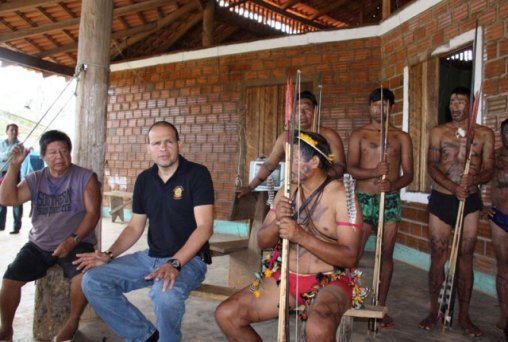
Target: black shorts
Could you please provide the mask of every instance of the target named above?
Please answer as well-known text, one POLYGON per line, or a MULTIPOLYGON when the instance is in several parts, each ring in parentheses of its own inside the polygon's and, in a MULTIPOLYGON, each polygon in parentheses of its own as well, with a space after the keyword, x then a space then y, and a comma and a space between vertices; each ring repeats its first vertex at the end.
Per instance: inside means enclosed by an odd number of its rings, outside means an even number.
POLYGON ((41 249, 31 242, 27 242, 21 249, 12 263, 8 267, 2 278, 24 282, 29 282, 46 276, 47 269, 56 264, 62 267, 65 277, 69 279, 80 273, 72 262, 77 259, 76 254, 81 253, 93 252, 94 248, 93 244, 81 242, 64 258, 60 258, 52 256, 52 252, 48 252, 41 249))
MULTIPOLYGON (((435 190, 432 190, 428 205, 428 211, 450 226, 455 226, 458 212, 459 200, 454 195, 444 194, 435 190)), ((482 200, 479 191, 469 195, 465 201, 464 212, 464 217, 471 213, 482 210, 483 206, 482 200)))

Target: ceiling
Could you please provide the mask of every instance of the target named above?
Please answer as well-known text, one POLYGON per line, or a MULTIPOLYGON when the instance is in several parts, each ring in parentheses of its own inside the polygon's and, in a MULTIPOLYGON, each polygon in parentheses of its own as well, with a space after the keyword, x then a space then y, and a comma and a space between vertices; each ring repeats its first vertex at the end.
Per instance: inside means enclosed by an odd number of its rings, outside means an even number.
MULTIPOLYGON (((386 17, 417 0, 213 0, 113 0, 114 6, 112 27, 111 62, 134 59, 179 51, 199 49, 206 47, 259 40, 309 32, 331 30, 377 24, 386 17), (268 25, 282 27, 283 31, 268 25)), ((81 0, 0 0, 0 59, 5 62, 17 64, 47 72, 72 76, 76 64, 81 6, 81 0)))

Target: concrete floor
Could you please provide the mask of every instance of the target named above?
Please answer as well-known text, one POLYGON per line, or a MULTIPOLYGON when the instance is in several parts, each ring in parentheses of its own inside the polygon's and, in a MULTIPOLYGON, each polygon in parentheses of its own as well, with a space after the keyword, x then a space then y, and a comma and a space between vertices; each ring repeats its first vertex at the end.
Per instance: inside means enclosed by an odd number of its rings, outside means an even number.
MULTIPOLYGON (((418 269, 401 262, 396 262, 388 304, 389 313, 395 319, 395 327, 388 329, 382 329, 376 337, 367 336, 367 322, 356 319, 354 325, 353 341, 466 341, 474 338, 464 336, 456 322, 453 329, 443 333, 439 327, 430 332, 417 328, 418 322, 426 316, 428 308, 427 287, 427 272, 418 269)), ((184 341, 226 341, 215 322, 212 314, 219 302, 197 298, 188 298, 183 324, 183 333, 184 341)), ((472 298, 471 313, 472 320, 483 330, 484 336, 475 339, 475 341, 503 341, 504 337, 495 327, 499 314, 499 306, 496 299, 475 291, 472 298)), ((16 315, 14 326, 14 341, 32 342, 36 341, 32 336, 32 329, 34 294, 34 283, 26 285, 23 290, 21 303, 16 315)), ((79 330, 74 339, 75 342, 96 341, 121 342, 100 319, 88 314, 86 319, 82 319, 79 330)), ((7 230, 0 233, 0 270, 2 274, 19 249, 27 240, 27 236, 30 225, 29 219, 25 217, 22 232, 18 235, 9 235, 7 230)), ((227 285, 229 256, 215 257, 209 269, 206 282, 218 285, 227 285)), ((128 297, 153 321, 154 317, 147 294, 147 290, 143 289, 129 294, 128 297)), ((111 223, 111 219, 103 219, 103 245, 107 247, 118 235, 125 224, 111 223)), ((276 341, 277 322, 275 320, 254 325, 264 341, 276 341)), ((370 286, 373 260, 372 253, 367 253, 359 266, 364 272, 364 285, 370 286)), ((295 320, 291 318, 291 340, 295 342, 295 320)), ((145 238, 133 248, 138 249, 145 248, 147 242, 145 238)), ((9 215, 7 228, 10 228, 11 219, 9 215)), ((25 212, 29 212, 27 204, 25 212)))

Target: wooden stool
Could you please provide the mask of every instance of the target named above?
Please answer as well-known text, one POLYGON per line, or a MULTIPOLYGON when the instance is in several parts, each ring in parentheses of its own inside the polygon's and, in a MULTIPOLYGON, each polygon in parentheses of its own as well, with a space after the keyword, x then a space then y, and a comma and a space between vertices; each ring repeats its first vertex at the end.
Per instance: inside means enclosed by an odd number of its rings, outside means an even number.
POLYGON ((70 279, 64 278, 63 271, 60 266, 56 265, 48 269, 46 277, 36 280, 36 285, 35 302, 33 324, 33 334, 36 339, 41 340, 51 340, 58 332, 64 324, 68 317, 70 312, 70 300, 69 296, 71 283, 70 279))

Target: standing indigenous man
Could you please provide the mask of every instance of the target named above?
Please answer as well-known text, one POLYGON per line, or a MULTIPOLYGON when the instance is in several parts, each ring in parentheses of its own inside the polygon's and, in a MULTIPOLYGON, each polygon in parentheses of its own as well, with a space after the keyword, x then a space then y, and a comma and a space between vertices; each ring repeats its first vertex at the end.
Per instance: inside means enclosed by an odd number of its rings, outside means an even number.
POLYGON ((71 278, 70 299, 70 316, 53 341, 71 340, 78 327, 80 316, 86 304, 86 299, 81 290, 81 274, 72 263, 78 253, 93 251, 96 241, 94 230, 100 217, 101 198, 100 185, 95 174, 91 171, 71 163, 71 141, 65 133, 53 130, 43 134, 40 139, 41 156, 47 165, 44 169, 29 174, 21 183, 17 182, 20 168, 26 153, 22 145, 16 145, 12 151, 12 157, 7 174, 0 187, 0 202, 5 205, 17 205, 32 200, 32 221, 33 227, 30 231, 28 243, 24 245, 5 272, 0 293, 0 307, 1 317, 0 340, 11 340, 13 335, 13 319, 21 297, 21 287, 28 282, 44 277, 48 268, 56 264, 62 266, 65 278, 71 278))
POLYGON ((496 285, 499 302, 501 310, 501 319, 496 325, 499 329, 504 330, 507 328, 508 316, 508 118, 501 123, 501 134, 502 146, 495 151, 495 159, 494 176, 492 180, 491 190, 492 206, 489 212, 492 239, 497 261, 497 268, 496 285))
MULTIPOLYGON (((379 292, 378 299, 381 306, 385 306, 393 272, 393 255, 398 225, 401 219, 400 189, 408 185, 413 179, 413 166, 412 143, 410 136, 406 133, 390 124, 385 134, 387 135, 384 160, 380 162, 382 120, 388 120, 394 104, 394 93, 386 88, 377 88, 369 95, 369 106, 371 119, 370 123, 354 131, 349 139, 348 164, 348 171, 357 181, 357 192, 363 215, 363 229, 361 255, 371 231, 378 225, 379 211, 379 194, 385 191, 385 207, 379 292), (384 174, 386 179, 381 179, 384 174)), ((390 316, 386 315, 380 323, 381 327, 393 327, 393 320, 390 316)))
POLYGON ((96 312, 111 328, 117 335, 128 341, 181 341, 181 324, 185 309, 185 301, 191 291, 199 287, 206 274, 207 266, 211 261, 208 242, 213 230, 213 214, 214 192, 210 173, 204 166, 186 160, 179 153, 181 145, 177 129, 169 122, 160 121, 153 124, 148 131, 148 152, 154 162, 153 166, 139 174, 134 187, 132 219, 114 243, 105 251, 78 255, 79 259, 76 263, 85 273, 82 284, 83 291, 96 312), (155 326, 133 305, 122 294, 151 285, 150 296, 157 321, 155 326), (124 256, 117 257, 130 248, 143 234, 147 220, 149 249, 124 256))
MULTIPOLYGON (((277 167, 279 162, 283 161, 285 154, 285 145, 287 133, 284 132, 279 135, 269 156, 259 169, 257 174, 248 186, 242 187, 238 190, 238 198, 245 196, 266 180, 277 167)), ((346 168, 344 150, 342 141, 340 137, 334 130, 324 127, 320 127, 319 133, 325 138, 330 146, 334 161, 329 173, 334 178, 341 178, 346 168)), ((315 110, 318 104, 314 95, 309 91, 304 91, 299 94, 298 109, 300 113, 300 118, 299 129, 304 130, 311 130, 314 120, 315 110)))
MULTIPOLYGON (((261 249, 276 246, 281 237, 290 240, 289 257, 289 305, 294 307, 298 304, 305 304, 307 321, 305 328, 306 338, 311 341, 326 341, 335 340, 335 333, 344 312, 351 306, 353 287, 356 275, 347 268, 355 266, 357 262, 361 236, 360 229, 355 228, 361 224, 361 214, 353 223, 349 222, 345 187, 340 181, 327 176, 327 170, 332 164, 329 147, 324 137, 312 132, 297 132, 295 139, 291 191, 292 199, 283 197, 283 191, 279 191, 275 200, 276 209, 268 213, 258 234, 258 242, 261 249), (295 212, 299 213, 295 219, 295 212)), ((278 314, 279 290, 277 283, 280 278, 280 263, 276 260, 280 249, 276 248, 271 258, 264 261, 264 268, 252 285, 235 294, 219 305, 216 311, 216 319, 221 329, 230 341, 261 341, 250 323, 276 318, 278 314)), ((359 208, 357 202, 352 202, 352 208, 359 208)))
MULTIPOLYGON (((11 150, 18 144, 20 143, 18 139, 18 126, 15 124, 9 124, 6 128, 7 139, 0 142, 0 168, 1 172, 0 176, 5 176, 8 166, 8 162, 11 150)), ((13 229, 9 234, 18 234, 22 224, 23 205, 13 206, 13 210, 14 224, 13 229)), ((0 231, 3 231, 5 228, 7 211, 7 207, 0 205, 0 231)), ((20 174, 18 174, 17 181, 18 183, 20 180, 20 174)))
POLYGON ((429 199, 428 209, 429 213, 429 230, 431 249, 431 264, 429 272, 430 314, 418 324, 420 328, 430 330, 437 321, 439 308, 438 297, 444 278, 444 268, 447 258, 449 242, 452 229, 455 225, 460 200, 465 200, 463 230, 458 263, 459 324, 469 336, 478 336, 482 334, 481 330, 471 322, 469 315, 469 307, 473 284, 473 255, 477 237, 477 229, 480 212, 482 208, 482 201, 478 186, 487 182, 491 179, 493 172, 493 158, 494 136, 493 131, 485 126, 477 125, 474 130, 474 138, 471 148, 471 157, 469 173, 464 176, 464 170, 467 159, 466 152, 466 136, 470 113, 470 94, 467 88, 459 87, 452 91, 449 105, 452 121, 435 127, 431 130, 427 165, 429 174, 435 183, 429 199))

